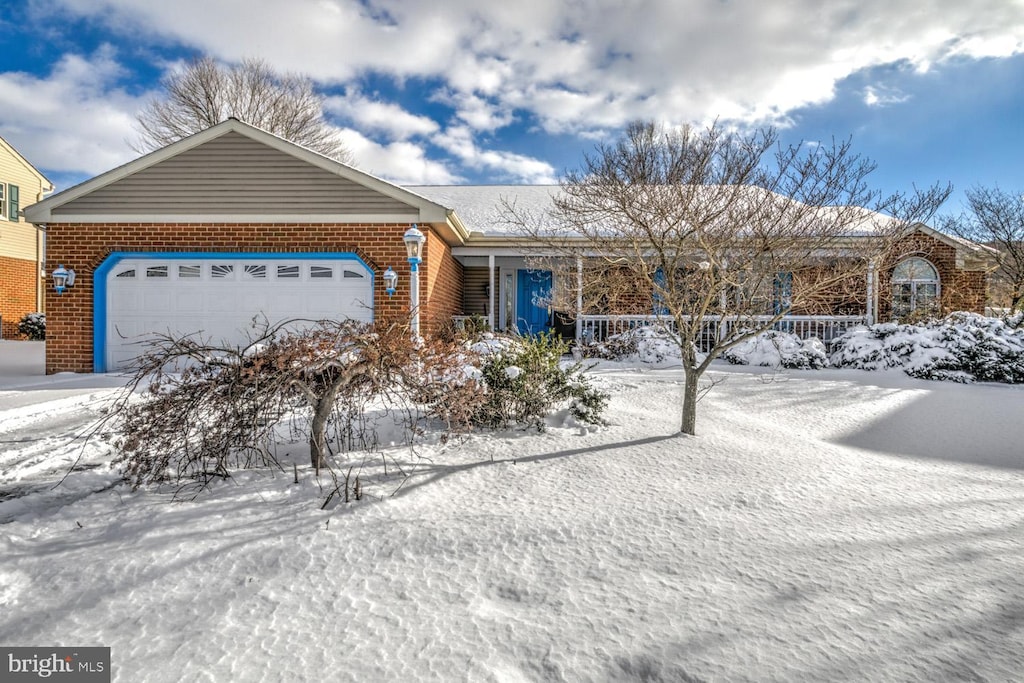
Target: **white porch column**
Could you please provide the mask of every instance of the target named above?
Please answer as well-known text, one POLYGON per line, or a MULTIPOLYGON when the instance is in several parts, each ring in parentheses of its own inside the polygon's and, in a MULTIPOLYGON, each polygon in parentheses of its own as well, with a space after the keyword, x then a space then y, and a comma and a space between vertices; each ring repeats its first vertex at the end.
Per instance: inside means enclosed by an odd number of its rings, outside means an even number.
POLYGON ((577 257, 576 262, 576 286, 577 290, 576 305, 575 338, 578 343, 582 341, 583 323, 582 319, 583 313, 583 262, 582 257, 577 257))
POLYGON ((871 259, 868 264, 866 284, 867 290, 867 321, 869 325, 874 324, 876 312, 875 308, 876 268, 875 260, 871 259))
POLYGON ((489 301, 488 308, 488 321, 489 329, 493 332, 496 328, 495 304, 496 300, 497 288, 495 284, 495 257, 493 253, 488 255, 488 269, 489 277, 487 289, 489 301))

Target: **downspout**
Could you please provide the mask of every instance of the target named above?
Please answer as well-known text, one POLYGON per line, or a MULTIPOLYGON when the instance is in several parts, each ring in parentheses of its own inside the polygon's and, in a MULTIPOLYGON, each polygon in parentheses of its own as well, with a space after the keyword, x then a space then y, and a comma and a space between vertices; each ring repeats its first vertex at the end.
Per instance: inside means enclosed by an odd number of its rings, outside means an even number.
POLYGON ((38 276, 36 286, 36 311, 45 313, 45 254, 43 248, 46 225, 36 225, 36 261, 38 272, 38 276))
MULTIPOLYGON (((36 231, 36 238, 35 242, 36 252, 36 262, 38 273, 36 285, 36 311, 45 313, 45 265, 44 260, 45 256, 43 246, 44 242, 43 238, 48 227, 48 224, 34 224, 36 231)), ((37 198, 36 203, 43 201, 43 200, 56 189, 51 182, 48 188, 41 186, 37 198)))

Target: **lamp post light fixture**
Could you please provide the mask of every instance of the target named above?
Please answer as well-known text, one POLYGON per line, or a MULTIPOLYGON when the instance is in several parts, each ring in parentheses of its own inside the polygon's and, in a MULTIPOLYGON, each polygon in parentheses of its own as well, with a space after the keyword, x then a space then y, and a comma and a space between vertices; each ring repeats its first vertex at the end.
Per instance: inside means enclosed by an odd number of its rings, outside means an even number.
POLYGON ((388 296, 390 297, 395 294, 398 280, 398 274, 389 266, 383 274, 382 276, 388 296))
POLYGON ((61 264, 53 271, 51 275, 53 279, 54 289, 59 296, 65 291, 65 289, 74 285, 75 277, 75 271, 71 269, 67 269, 61 264))
POLYGON ((420 324, 419 299, 419 274, 418 267, 422 259, 422 250, 427 236, 419 230, 415 223, 405 233, 403 239, 407 250, 408 260, 410 264, 410 307, 412 312, 411 327, 413 334, 418 336, 420 324))

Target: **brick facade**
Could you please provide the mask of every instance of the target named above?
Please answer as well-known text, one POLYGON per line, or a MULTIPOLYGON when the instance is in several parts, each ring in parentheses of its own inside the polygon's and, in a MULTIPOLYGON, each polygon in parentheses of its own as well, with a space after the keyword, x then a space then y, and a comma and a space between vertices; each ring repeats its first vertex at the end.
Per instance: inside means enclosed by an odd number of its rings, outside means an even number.
POLYGON ((37 302, 37 284, 39 280, 39 273, 36 261, 0 256, 0 318, 2 318, 2 333, 0 337, 8 340, 21 338, 18 328, 18 324, 24 315, 40 311, 37 302))
MULTIPOLYGON (((934 265, 939 274, 941 311, 943 315, 956 311, 966 311, 984 314, 987 300, 988 274, 981 263, 976 262, 967 267, 957 267, 957 248, 924 232, 915 232, 897 242, 890 252, 892 256, 879 266, 877 287, 879 308, 875 316, 878 322, 892 319, 892 295, 891 276, 896 265, 908 258, 917 256, 925 259, 934 265)), ((794 272, 792 286, 792 315, 864 315, 867 311, 867 271, 842 278, 828 272, 826 266, 814 266, 794 272), (819 282, 823 280, 832 282, 829 287, 803 285, 807 282, 819 282)), ((585 296, 585 313, 592 314, 630 315, 649 314, 655 306, 649 285, 635 282, 626 269, 595 268, 584 271, 584 291, 594 290, 601 295, 597 298, 585 296)), ((765 313, 772 313, 773 295, 770 282, 766 282, 764 291, 765 313)))
POLYGON ((945 315, 953 311, 966 311, 984 314, 987 297, 987 272, 983 270, 966 270, 957 267, 955 247, 926 234, 917 232, 899 241, 891 251, 892 256, 879 269, 879 303, 878 320, 889 320, 892 316, 891 293, 891 279, 894 268, 903 260, 913 257, 923 257, 937 269, 940 281, 940 296, 941 314, 945 315))
MULTIPOLYGON (((408 315, 409 271, 402 237, 410 224, 329 224, 137 223, 54 223, 48 225, 47 271, 61 264, 76 271, 76 285, 59 296, 50 287, 46 287, 46 305, 49 312, 47 335, 46 372, 93 372, 93 273, 110 253, 120 251, 147 252, 233 252, 278 253, 355 252, 375 271, 374 307, 377 318, 408 315), (389 265, 400 275, 396 295, 388 298, 381 275, 389 265)), ((420 225, 428 239, 421 270, 420 293, 424 329, 428 331, 445 322, 445 316, 460 312, 462 268, 451 255, 451 250, 429 226, 420 225)))
POLYGON ((452 255, 451 247, 434 234, 427 240, 425 252, 426 274, 425 291, 421 290, 421 296, 424 296, 423 313, 425 323, 425 332, 430 333, 438 332, 453 315, 462 313, 464 274, 463 266, 452 255))

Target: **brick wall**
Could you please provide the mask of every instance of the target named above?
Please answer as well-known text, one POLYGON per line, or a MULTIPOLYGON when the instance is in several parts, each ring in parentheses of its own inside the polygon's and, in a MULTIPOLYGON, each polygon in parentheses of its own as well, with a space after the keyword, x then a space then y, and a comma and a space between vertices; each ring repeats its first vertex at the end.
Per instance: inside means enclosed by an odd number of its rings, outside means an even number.
POLYGON ((26 314, 38 311, 36 296, 39 273, 35 260, 29 260, 0 256, 0 316, 2 316, 2 338, 7 340, 21 338, 17 328, 22 317, 26 314))
POLYGON ((436 332, 453 316, 462 312, 464 273, 462 265, 455 260, 449 246, 434 233, 428 237, 425 252, 425 269, 427 273, 421 292, 425 325, 424 331, 428 333, 436 332))
MULTIPOLYGON (((114 251, 165 252, 172 251, 269 253, 356 252, 375 272, 374 304, 376 317, 394 317, 408 315, 409 289, 409 269, 402 237, 410 224, 234 224, 212 223, 163 224, 133 223, 98 224, 70 224, 52 223, 48 226, 47 271, 60 263, 76 271, 76 285, 58 297, 51 287, 45 288, 48 315, 46 372, 93 372, 93 272, 114 251), (389 265, 400 275, 396 293, 392 298, 386 295, 381 275, 389 265)), ((450 250, 436 234, 430 234, 422 271, 420 292, 424 326, 428 330, 441 323, 430 318, 458 312, 461 300, 461 266, 452 259, 450 250), (436 282, 449 277, 451 282, 436 282)), ((420 227, 429 234, 429 226, 420 227)))
POLYGON ((984 314, 987 295, 987 277, 985 271, 970 271, 956 268, 956 251, 954 247, 923 233, 914 233, 898 242, 891 252, 892 256, 879 270, 879 320, 890 320, 892 311, 891 302, 891 276, 896 265, 905 259, 917 256, 928 260, 938 271, 941 289, 940 301, 942 315, 954 311, 969 311, 984 314))

